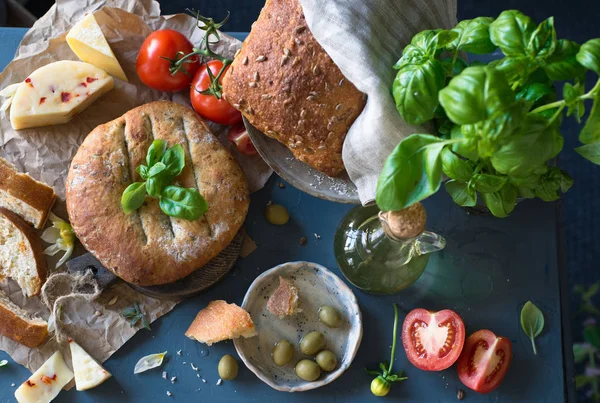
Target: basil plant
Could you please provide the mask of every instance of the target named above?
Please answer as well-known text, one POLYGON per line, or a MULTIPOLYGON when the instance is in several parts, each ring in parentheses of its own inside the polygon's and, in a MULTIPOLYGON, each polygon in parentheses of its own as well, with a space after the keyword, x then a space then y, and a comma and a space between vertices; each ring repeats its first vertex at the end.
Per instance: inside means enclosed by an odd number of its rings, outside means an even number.
POLYGON ((578 137, 582 145, 575 151, 595 164, 600 164, 600 79, 590 91, 585 89, 585 80, 588 70, 600 75, 600 39, 592 39, 582 45, 557 37, 552 16, 538 25, 520 11, 510 10, 500 14, 497 19, 482 17, 461 21, 453 30, 427 30, 415 35, 394 67, 398 72, 391 90, 398 110, 405 121, 415 125, 431 122, 435 124, 437 135, 414 134, 404 139, 393 151, 386 161, 377 185, 377 204, 384 211, 402 209, 437 192, 445 175, 445 188, 459 206, 475 206, 480 199, 496 217, 506 217, 513 211, 518 198, 539 198, 545 201, 556 200, 573 185, 573 180, 566 172, 552 165, 551 161, 561 152, 564 140, 560 128, 564 115, 571 116, 581 124, 586 108, 584 101, 590 100, 593 105, 578 137), (475 61, 470 64, 463 56, 466 52, 474 54, 488 54, 499 49, 505 57, 487 64, 475 61), (557 93, 557 82, 564 82, 560 98, 557 93))

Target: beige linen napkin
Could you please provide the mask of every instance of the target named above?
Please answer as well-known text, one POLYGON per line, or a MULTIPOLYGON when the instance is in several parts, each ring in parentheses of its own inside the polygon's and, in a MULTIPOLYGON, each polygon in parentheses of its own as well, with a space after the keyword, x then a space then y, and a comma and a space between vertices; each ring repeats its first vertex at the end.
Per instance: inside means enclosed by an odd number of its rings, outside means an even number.
POLYGON ((315 37, 348 79, 362 92, 369 95, 365 109, 350 129, 344 144, 343 160, 350 177, 357 187, 361 201, 364 205, 375 200, 377 179, 385 160, 392 150, 404 137, 417 132, 427 132, 426 128, 411 126, 405 123, 397 112, 391 92, 391 88, 396 72, 392 67, 400 57, 403 49, 414 35, 424 29, 451 28, 456 25, 457 0, 301 0, 308 25, 315 37))

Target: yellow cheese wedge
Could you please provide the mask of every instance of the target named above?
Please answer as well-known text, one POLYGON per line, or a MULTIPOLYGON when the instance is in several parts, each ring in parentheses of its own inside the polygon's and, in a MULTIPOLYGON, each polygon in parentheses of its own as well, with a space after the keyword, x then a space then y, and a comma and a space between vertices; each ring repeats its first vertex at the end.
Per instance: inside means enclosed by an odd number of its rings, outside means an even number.
POLYGON ((19 403, 47 403, 53 400, 59 394, 63 387, 69 383, 73 378, 73 374, 65 363, 61 353, 57 351, 26 381, 15 391, 15 397, 19 403))
POLYGON ((76 114, 82 111, 102 95, 114 87, 114 79, 101 69, 87 63, 72 61, 60 61, 51 63, 36 70, 19 86, 13 98, 10 113, 11 126, 16 130, 27 128, 57 124, 69 122, 76 114))
POLYGON ((80 346, 76 342, 69 340, 72 358, 72 363, 76 385, 76 390, 81 391, 91 389, 101 384, 112 376, 108 371, 107 371, 97 362, 80 346))
POLYGON ((74 26, 70 30, 66 38, 67 42, 75 54, 83 61, 94 65, 102 69, 117 78, 126 82, 128 81, 124 72, 103 34, 93 14, 88 14, 74 26))

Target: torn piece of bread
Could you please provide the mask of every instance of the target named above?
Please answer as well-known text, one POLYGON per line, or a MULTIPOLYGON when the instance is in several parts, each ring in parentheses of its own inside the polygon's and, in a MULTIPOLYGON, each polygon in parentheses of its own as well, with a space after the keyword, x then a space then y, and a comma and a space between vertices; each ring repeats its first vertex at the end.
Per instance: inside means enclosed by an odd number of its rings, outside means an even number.
POLYGON ((31 297, 39 294, 42 286, 46 279, 46 265, 40 240, 35 230, 20 217, 4 208, 0 208, 0 278, 11 278, 17 282, 26 296, 31 297))
POLYGON ((45 341, 48 335, 48 326, 47 322, 39 318, 31 318, 28 312, 13 303, 5 293, 0 290, 0 334, 1 334, 21 344, 31 348, 37 347, 45 341))
POLYGON ((44 183, 35 180, 25 173, 19 173, 14 165, 0 157, 0 207, 3 207, 15 213, 39 229, 43 228, 49 213, 57 197, 53 189, 44 183))
POLYGON ((235 304, 230 304, 222 300, 210 301, 208 306, 200 311, 185 334, 189 338, 208 345, 225 340, 238 338, 240 337, 249 338, 257 335, 253 322, 250 316, 246 311, 235 304))
POLYGON ((289 316, 301 311, 298 307, 298 289, 282 277, 279 277, 280 285, 271 296, 267 303, 267 309, 273 314, 281 319, 287 316, 289 316))

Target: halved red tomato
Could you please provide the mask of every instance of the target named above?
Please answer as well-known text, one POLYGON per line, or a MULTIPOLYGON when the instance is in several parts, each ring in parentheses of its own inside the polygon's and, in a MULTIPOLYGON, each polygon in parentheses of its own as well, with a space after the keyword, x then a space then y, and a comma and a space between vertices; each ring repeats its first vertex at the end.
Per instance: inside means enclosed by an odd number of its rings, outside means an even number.
POLYGON ((497 337, 492 331, 483 329, 476 332, 467 339, 465 347, 457 365, 459 378, 465 386, 480 393, 489 393, 500 385, 509 367, 512 357, 512 345, 509 339, 502 337, 497 337))
POLYGON ((418 368, 428 371, 440 371, 446 369, 454 364, 460 355, 463 348, 465 333, 464 323, 458 314, 451 310, 444 310, 437 312, 420 309, 415 309, 408 314, 404 321, 402 331, 402 341, 409 361, 418 368))
POLYGON ((242 153, 248 155, 256 155, 257 151, 252 142, 250 138, 243 122, 239 122, 231 127, 229 131, 227 136, 230 141, 235 144, 238 150, 242 153))

